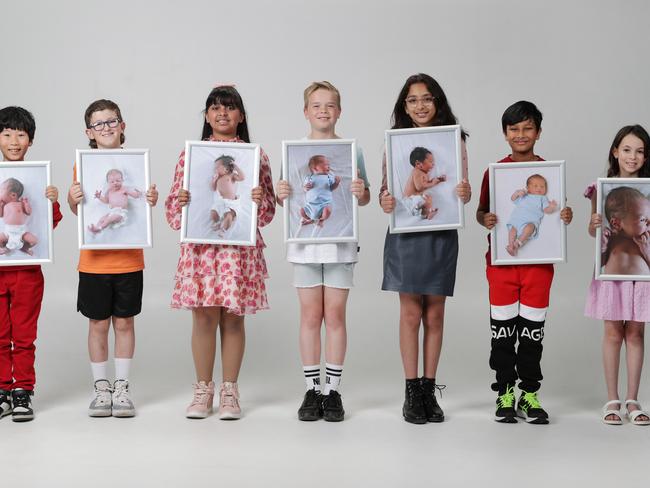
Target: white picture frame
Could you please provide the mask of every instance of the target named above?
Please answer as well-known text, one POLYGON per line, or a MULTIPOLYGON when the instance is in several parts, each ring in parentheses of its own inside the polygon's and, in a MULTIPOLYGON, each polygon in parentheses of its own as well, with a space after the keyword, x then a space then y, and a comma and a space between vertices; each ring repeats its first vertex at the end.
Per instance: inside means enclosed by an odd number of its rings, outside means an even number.
POLYGON ((355 139, 320 139, 316 140, 286 140, 282 142, 282 168, 283 178, 289 182, 292 190, 290 196, 284 201, 284 242, 303 243, 341 243, 358 241, 358 202, 350 190, 351 181, 357 178, 357 147, 355 139), (320 172, 324 165, 327 169, 327 174, 321 172, 314 173, 312 166, 320 172), (308 189, 307 185, 315 183, 317 187, 308 189))
POLYGON ((151 208, 146 200, 146 193, 150 185, 149 149, 77 149, 76 154, 76 180, 80 182, 84 197, 78 208, 78 241, 80 249, 125 249, 148 248, 153 246, 151 208), (127 191, 126 195, 116 196, 116 192, 109 188, 108 179, 121 177, 121 188, 127 191), (126 207, 111 205, 111 199, 116 198, 122 199, 126 197, 126 207), (111 223, 104 227, 105 222, 111 223))
POLYGON ((180 242, 217 245, 255 246, 257 231, 257 204, 251 199, 251 190, 259 185, 260 157, 260 144, 207 141, 186 141, 183 188, 190 192, 190 202, 182 208, 180 242), (236 176, 221 180, 229 185, 223 189, 218 191, 217 186, 217 166, 224 168, 236 176), (221 191, 236 192, 236 198, 227 198, 222 195, 221 191), (224 155, 229 159, 221 159, 224 155))
POLYGON ((389 215, 389 233, 422 232, 464 228, 464 204, 456 194, 456 186, 463 180, 461 129, 459 125, 385 130, 387 188, 390 193, 396 200, 395 210, 389 215), (412 182, 417 171, 416 166, 410 164, 410 159, 416 155, 417 148, 421 148, 430 153, 433 160, 433 166, 427 173, 431 183, 437 180, 433 187, 418 192, 412 182))
POLYGON ((490 163, 489 168, 490 200, 490 212, 497 215, 497 223, 491 230, 491 264, 496 265, 559 263, 567 261, 566 225, 560 220, 560 212, 566 205, 566 189, 565 160, 510 163, 490 163), (522 228, 530 216, 522 212, 531 212, 525 205, 532 204, 537 199, 535 211, 543 214, 534 226, 534 230, 532 236, 524 240, 522 246, 514 248, 514 255, 508 250, 510 233, 514 228, 516 239, 520 239, 523 233, 522 228), (525 194, 526 198, 515 198, 516 191, 526 191, 528 177, 541 176, 546 182, 546 195, 525 194), (556 202, 556 209, 547 214, 542 201, 539 196, 547 197, 548 203, 556 202))
POLYGON ((20 162, 0 162, 0 188, 10 178, 17 180, 22 186, 21 195, 13 196, 11 201, 5 202, 4 197, 4 189, 0 195, 2 199, 2 215, 0 219, 0 244, 5 244, 0 247, 0 266, 32 265, 49 263, 53 263, 53 242, 52 238, 53 220, 53 208, 52 203, 45 195, 46 189, 51 183, 51 174, 50 161, 22 161, 20 162), (24 250, 26 237, 30 239, 35 239, 36 243, 28 249, 32 254, 24 250), (9 213, 8 203, 20 203, 20 207, 16 207, 9 213), (26 210, 24 200, 27 200, 28 214, 26 210), (13 198, 19 198, 17 202, 13 202, 13 198), (6 222, 9 218, 13 223, 6 222))
MULTIPOLYGON (((622 250, 616 254, 620 256, 629 255, 629 250, 637 251, 636 245, 633 238, 630 238, 624 229, 614 229, 620 225, 615 219, 620 220, 620 216, 616 216, 612 205, 615 201, 609 204, 611 211, 605 208, 608 197, 613 190, 625 187, 638 191, 643 197, 645 208, 641 215, 650 219, 650 178, 598 178, 596 189, 596 210, 602 217, 602 225, 596 229, 595 264, 595 276, 596 280, 621 281, 650 281, 650 265, 639 250, 639 255, 628 256, 625 260, 625 266, 621 265, 621 261, 615 257, 609 257, 611 250, 607 248, 613 244, 622 250), (622 234, 615 242, 611 236, 614 231, 622 234), (603 247, 603 232, 607 234, 607 244, 603 247), (639 267, 640 263, 643 270, 633 269, 639 267), (627 240, 632 240, 632 246, 627 240)), ((646 243, 648 238, 648 231, 646 230, 646 243)))

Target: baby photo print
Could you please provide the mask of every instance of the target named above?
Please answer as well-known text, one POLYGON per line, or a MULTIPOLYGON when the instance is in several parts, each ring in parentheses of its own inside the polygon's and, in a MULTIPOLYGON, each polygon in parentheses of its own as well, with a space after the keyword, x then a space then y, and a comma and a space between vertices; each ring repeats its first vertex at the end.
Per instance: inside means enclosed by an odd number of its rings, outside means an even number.
POLYGON ((85 195, 78 213, 78 227, 79 245, 81 249, 112 249, 145 248, 152 246, 151 210, 146 201, 146 191, 149 186, 149 151, 145 149, 116 149, 106 150, 93 149, 89 150, 77 150, 76 167, 77 178, 85 195))

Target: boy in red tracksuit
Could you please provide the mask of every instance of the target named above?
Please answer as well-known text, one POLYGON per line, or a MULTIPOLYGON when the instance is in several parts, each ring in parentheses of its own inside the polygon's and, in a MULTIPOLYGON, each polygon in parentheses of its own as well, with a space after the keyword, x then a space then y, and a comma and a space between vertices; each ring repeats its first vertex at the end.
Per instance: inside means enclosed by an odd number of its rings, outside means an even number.
MULTIPOLYGON (((495 421, 505 423, 517 423, 517 415, 532 424, 548 424, 548 415, 536 397, 542 378, 541 368, 542 344, 546 314, 554 271, 552 264, 536 264, 492 266, 489 247, 486 255, 487 267, 486 273, 489 285, 490 321, 492 332, 490 366, 496 373, 496 379, 491 388, 498 393, 495 421), (518 379, 521 395, 515 411, 515 397, 514 388, 518 379)), ((534 151, 534 147, 541 134, 542 114, 532 102, 519 101, 506 109, 502 117, 502 131, 513 152, 499 163, 543 161, 534 151)), ((488 171, 486 170, 483 179, 480 198, 476 216, 479 223, 490 230, 497 222, 497 216, 490 212, 488 171)), ((564 206, 560 214, 562 221, 568 225, 572 219, 572 209, 564 206)))
MULTIPOLYGON (((37 327, 44 287, 44 279, 39 265, 20 265, 16 266, 0 266, 0 417, 12 414, 12 420, 17 422, 33 420, 34 416, 31 400, 35 383, 35 372, 34 367, 37 327)), ((4 161, 11 162, 23 161, 28 148, 32 145, 35 131, 35 122, 31 113, 21 107, 7 107, 0 110, 0 150, 4 161)), ((55 227, 62 218, 58 201, 58 189, 49 185, 45 190, 45 195, 53 204, 53 223, 55 227)))

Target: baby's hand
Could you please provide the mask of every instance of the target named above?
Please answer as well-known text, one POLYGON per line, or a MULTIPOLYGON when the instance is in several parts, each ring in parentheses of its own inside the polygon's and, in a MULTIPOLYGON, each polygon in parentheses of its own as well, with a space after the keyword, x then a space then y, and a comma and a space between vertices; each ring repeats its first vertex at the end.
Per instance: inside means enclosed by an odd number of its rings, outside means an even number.
POLYGON ((601 236, 601 253, 604 253, 606 250, 610 239, 614 234, 610 228, 606 227, 602 229, 601 236))
POLYGON ((385 213, 391 213, 395 210, 396 201, 394 197, 387 191, 385 191, 380 198, 380 205, 382 209, 385 213))
POLYGON ((309 181, 303 186, 304 190, 304 191, 308 191, 312 189, 314 186, 313 182, 309 181))
POLYGON ((29 199, 26 197, 21 197, 20 200, 23 204, 28 205, 29 203, 29 199))
POLYGON ((140 198, 142 196, 142 192, 139 189, 135 188, 134 187, 135 198, 140 198))
POLYGON ((50 185, 46 187, 45 195, 47 199, 48 199, 53 203, 57 202, 58 200, 58 190, 55 186, 51 185, 50 185))
POLYGON ((190 193, 189 191, 184 189, 180 189, 178 193, 178 203, 180 207, 183 207, 187 205, 190 201, 190 193))
POLYGON ((71 186, 68 193, 68 200, 70 204, 78 205, 82 201, 84 197, 80 182, 74 182, 71 186))
POLYGON ((496 214, 488 212, 484 214, 483 219, 483 225, 489 230, 490 230, 495 226, 497 222, 497 218, 496 214))
POLYGON ((549 205, 544 209, 545 213, 549 214, 552 213, 556 211, 558 206, 557 202, 555 200, 551 200, 550 202, 549 200, 549 205))
MULTIPOLYGON (((560 217, 564 224, 567 225, 571 223, 573 217, 573 213, 571 207, 566 206, 568 207, 563 208, 561 212, 560 213, 560 217)), ((557 202, 553 202, 550 203, 555 203, 555 204, 557 208, 557 202)))
POLYGON ((646 231, 646 232, 638 236, 633 237, 633 240, 638 247, 643 257, 650 266, 650 233, 646 231))
POLYGON ((469 202, 471 198, 471 187, 467 179, 465 177, 456 187, 456 193, 459 199, 465 204, 469 202))
POLYGON ((447 180, 447 179, 446 175, 442 174, 444 175, 441 175, 437 177, 438 181, 439 182, 443 182, 447 180))
POLYGON ((260 186, 256 186, 258 187, 254 187, 251 191, 251 199, 255 202, 258 207, 261 206, 263 198, 264 192, 263 188, 260 186))
POLYGON ((276 194, 278 201, 282 202, 283 201, 290 196, 291 192, 291 186, 287 180, 279 180, 276 186, 276 194))
POLYGON ((512 194, 511 200, 514 200, 513 201, 526 195, 526 190, 522 189, 520 189, 516 191, 512 194))
POLYGON ((101 198, 101 190, 96 190, 94 194, 94 198, 99 199, 101 198))
POLYGON ((337 176, 339 175, 335 176, 335 181, 334 185, 339 185, 341 180, 341 176, 337 176))
POLYGON ((357 199, 361 199, 363 196, 365 192, 365 184, 363 180, 359 178, 355 178, 357 179, 352 180, 350 187, 351 192, 357 199))
POLYGON ((156 205, 159 196, 158 191, 155 184, 152 184, 149 188, 146 194, 146 199, 148 204, 152 207, 156 205))

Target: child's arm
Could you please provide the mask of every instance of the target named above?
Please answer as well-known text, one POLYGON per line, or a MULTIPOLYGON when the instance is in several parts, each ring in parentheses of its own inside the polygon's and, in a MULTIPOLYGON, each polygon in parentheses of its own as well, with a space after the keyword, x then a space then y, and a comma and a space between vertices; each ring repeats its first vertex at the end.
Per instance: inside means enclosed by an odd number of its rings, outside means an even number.
POLYGON ((330 190, 332 191, 336 190, 339 186, 341 181, 341 177, 340 176, 336 176, 334 177, 334 181, 330 186, 330 190))
POLYGON ((154 207, 157 203, 159 193, 156 187, 156 184, 152 184, 147 191, 146 196, 147 203, 152 207, 154 207))
POLYGON ((421 193, 430 188, 446 180, 446 176, 441 175, 441 176, 429 179, 427 175, 418 170, 414 170, 419 172, 414 175, 413 181, 415 188, 418 193, 421 193))
POLYGON ((125 193, 133 198, 139 198, 142 196, 142 192, 136 188, 127 188, 125 193))
POLYGON ((511 197, 511 201, 514 201, 526 195, 527 193, 525 189, 519 189, 514 192, 511 197))
POLYGON ((303 188, 304 192, 308 192, 310 190, 314 187, 314 185, 311 179, 311 176, 307 176, 304 181, 303 186, 303 188))
POLYGON ((212 178, 211 181, 211 189, 213 192, 217 190, 217 182, 219 178, 219 175, 215 173, 212 178))
POLYGON ((108 203, 108 192, 102 194, 101 190, 97 190, 94 195, 95 198, 98 199, 103 203, 108 203))
POLYGON ((543 209, 543 212, 548 215, 553 213, 557 211, 558 205, 556 201, 554 200, 550 200, 552 201, 549 201, 547 206, 543 209))
POLYGON ((384 213, 391 213, 394 211, 396 203, 396 199, 392 196, 388 190, 387 185, 387 179, 386 156, 384 151, 382 162, 382 182, 380 188, 379 195, 379 199, 380 205, 384 213))
POLYGON ((238 167, 236 163, 233 163, 234 170, 233 171, 232 175, 233 181, 242 181, 245 179, 245 175, 243 171, 238 167))
POLYGON ((276 188, 276 203, 283 207, 284 200, 290 196, 291 192, 291 187, 288 181, 282 179, 277 182, 276 188))
POLYGON ((68 193, 67 200, 70 208, 74 215, 77 215, 78 211, 78 204, 82 201, 84 197, 80 182, 75 181, 71 186, 68 193))
POLYGON ((645 261, 650 268, 650 232, 646 232, 639 236, 633 237, 633 241, 638 247, 641 255, 645 261))
POLYGON ((489 173, 486 169, 484 173, 479 200, 479 204, 476 213, 476 219, 479 224, 485 227, 489 230, 495 226, 497 222, 497 216, 489 211, 489 173))
POLYGON ((32 208, 27 197, 21 198, 21 202, 23 211, 26 215, 31 215, 32 211, 32 208))
POLYGON ((456 185, 456 193, 459 199, 465 204, 469 203, 472 194, 471 187, 468 177, 468 159, 465 141, 461 141, 462 172, 462 178, 461 182, 456 185))
POLYGON ((184 160, 185 152, 183 151, 180 155, 175 170, 173 183, 168 196, 165 201, 165 216, 168 223, 172 229, 179 230, 181 223, 181 208, 188 203, 190 199, 190 195, 188 191, 182 189, 184 169, 184 160))
POLYGON ((7 203, 2 200, 0 200, 0 218, 4 217, 4 208, 6 204, 7 203))
POLYGON ((253 189, 252 194, 253 198, 258 205, 258 228, 263 227, 271 222, 274 216, 276 199, 273 187, 271 169, 268 157, 264 151, 260 149, 260 172, 259 176, 260 186, 253 189))

